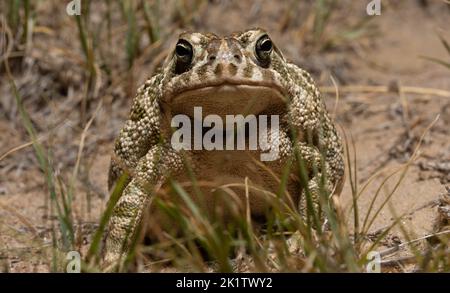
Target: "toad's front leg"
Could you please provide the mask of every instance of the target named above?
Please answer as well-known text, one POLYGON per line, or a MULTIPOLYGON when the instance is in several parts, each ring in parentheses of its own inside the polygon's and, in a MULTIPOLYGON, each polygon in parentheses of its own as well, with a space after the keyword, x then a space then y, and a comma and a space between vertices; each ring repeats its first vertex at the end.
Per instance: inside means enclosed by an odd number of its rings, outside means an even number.
POLYGON ((301 160, 298 176, 302 176, 306 181, 301 191, 299 202, 299 211, 305 219, 306 215, 314 213, 319 218, 323 218, 323 204, 329 204, 329 197, 335 193, 337 188, 340 188, 341 182, 337 182, 336 178, 332 177, 333 172, 329 164, 325 159, 326 156, 319 151, 315 146, 303 142, 299 142, 296 147, 298 152, 297 160, 301 160), (308 211, 308 205, 310 209, 308 211))
POLYGON ((181 169, 183 165, 181 154, 167 146, 160 145, 156 145, 148 151, 146 155, 139 160, 131 181, 124 190, 122 195, 114 207, 109 223, 103 255, 103 267, 106 270, 112 270, 123 264, 133 238, 137 237, 138 229, 151 197, 159 186, 167 179, 169 175, 181 169))

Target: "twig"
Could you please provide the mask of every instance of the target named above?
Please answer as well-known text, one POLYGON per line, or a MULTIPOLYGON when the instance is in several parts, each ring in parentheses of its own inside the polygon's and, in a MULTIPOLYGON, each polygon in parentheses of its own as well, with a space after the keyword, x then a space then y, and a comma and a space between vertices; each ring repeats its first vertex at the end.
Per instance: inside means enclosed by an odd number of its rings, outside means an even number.
POLYGON ((407 242, 397 245, 391 248, 386 249, 380 252, 379 252, 381 257, 389 255, 396 252, 402 248, 408 245, 424 240, 429 239, 429 238, 441 235, 450 234, 450 230, 447 230, 443 231, 427 235, 407 242))
MULTIPOLYGON (((32 146, 34 142, 32 140, 31 142, 25 143, 15 147, 6 152, 2 155, 0 157, 0 161, 1 161, 5 158, 13 153, 29 146, 32 146)), ((44 138, 42 137, 41 137, 36 140, 39 141, 40 141, 44 138)))
MULTIPOLYGON (((386 260, 382 260, 380 263, 381 265, 386 266, 395 266, 403 264, 413 263, 417 262, 417 257, 414 255, 409 255, 411 256, 406 256, 395 258, 397 259, 386 260)), ((422 257, 426 255, 426 253, 421 253, 421 255, 422 257)), ((447 249, 446 253, 450 253, 449 249, 448 251, 447 249)))
POLYGON ((26 219, 28 218, 26 217, 17 211, 12 207, 0 203, 0 208, 11 213, 31 231, 34 236, 35 237, 39 239, 39 235, 38 232, 30 220, 26 219))
MULTIPOLYGON (((55 127, 50 129, 44 134, 36 138, 36 142, 41 142, 47 140, 50 136, 53 131, 58 130, 58 129, 67 125, 67 122, 63 123, 63 122, 69 118, 65 117, 63 121, 57 122, 55 127)), ((33 145, 34 141, 29 141, 29 142, 16 146, 2 154, 0 157, 0 161, 1 161, 10 155, 20 150, 33 145)))
MULTIPOLYGON (((446 98, 450 98, 450 91, 439 89, 418 87, 406 86, 403 86, 398 89, 405 94, 433 95, 446 98)), ((391 87, 387 86, 374 86, 358 85, 353 86, 343 86, 339 88, 340 92, 343 93, 366 92, 375 93, 388 93, 395 92, 391 87)), ((335 87, 327 86, 320 87, 321 93, 336 93, 335 87)))
POLYGON ((405 257, 400 257, 395 259, 389 260, 382 260, 380 263, 380 265, 387 266, 397 266, 400 264, 411 263, 415 261, 416 260, 416 256, 403 256, 405 257))

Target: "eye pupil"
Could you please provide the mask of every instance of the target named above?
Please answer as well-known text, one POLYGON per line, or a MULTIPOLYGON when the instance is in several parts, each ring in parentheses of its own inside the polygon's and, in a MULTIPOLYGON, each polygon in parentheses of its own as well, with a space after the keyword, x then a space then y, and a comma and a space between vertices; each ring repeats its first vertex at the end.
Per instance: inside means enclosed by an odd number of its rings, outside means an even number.
POLYGON ((270 63, 271 55, 273 48, 273 44, 269 37, 267 35, 263 35, 256 43, 255 50, 256 56, 261 65, 267 67, 270 63))
POLYGON ((189 59, 191 59, 193 55, 193 50, 191 44, 187 41, 182 39, 178 41, 178 42, 175 49, 175 52, 178 57, 183 58, 187 61, 191 61, 186 59, 189 59))
POLYGON ((191 44, 187 41, 182 39, 180 39, 176 45, 175 49, 176 61, 175 71, 179 74, 180 74, 187 71, 190 67, 193 59, 193 48, 191 44))
POLYGON ((266 39, 261 42, 261 47, 260 45, 261 50, 266 51, 270 51, 272 48, 272 42, 268 39, 266 39))
POLYGON ((183 44, 177 44, 176 49, 176 54, 181 57, 182 57, 190 55, 190 51, 191 52, 189 48, 188 48, 183 44))

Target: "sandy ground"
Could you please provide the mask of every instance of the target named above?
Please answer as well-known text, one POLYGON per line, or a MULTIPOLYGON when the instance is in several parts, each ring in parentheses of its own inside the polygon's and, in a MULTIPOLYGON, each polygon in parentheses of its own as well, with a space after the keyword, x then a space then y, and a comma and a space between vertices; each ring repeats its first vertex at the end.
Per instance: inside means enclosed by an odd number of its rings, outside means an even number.
MULTIPOLYGON (((396 170, 401 170, 386 182, 373 206, 378 207, 392 190, 396 188, 391 200, 382 210, 369 231, 374 232, 392 223, 396 215, 409 214, 401 223, 416 238, 426 236, 434 231, 434 222, 437 216, 437 200, 446 193, 445 187, 450 185, 450 169, 437 166, 450 160, 450 98, 428 94, 416 94, 402 89, 406 86, 450 91, 450 70, 418 56, 431 56, 445 60, 449 58, 436 33, 441 28, 449 27, 450 13, 442 4, 431 4, 425 10, 414 1, 404 1, 397 5, 391 5, 379 16, 375 16, 371 23, 378 31, 373 35, 351 41, 332 50, 313 51, 303 55, 304 39, 295 37, 298 32, 292 28, 280 33, 278 17, 283 13, 283 6, 265 5, 256 8, 249 1, 238 4, 213 4, 203 16, 201 28, 219 33, 229 32, 252 26, 261 26, 274 33, 272 37, 288 58, 311 71, 320 86, 329 90, 333 85, 330 74, 336 78, 341 89, 335 120, 354 141, 359 188, 378 172, 358 201, 361 219, 365 216, 370 204, 382 181, 396 170), (376 92, 345 91, 346 85, 389 86, 392 91, 384 93, 376 92), (424 138, 419 150, 420 156, 409 164, 409 169, 399 185, 395 187, 422 134, 424 138), (241 10, 251 11, 246 18, 239 17, 241 10)), ((38 170, 31 146, 12 153, 0 161, 0 269, 13 272, 36 271, 50 271, 52 228, 57 222, 47 207, 49 199, 42 173, 38 170)), ((105 96, 111 103, 101 109, 88 133, 85 146, 85 153, 88 170, 83 170, 88 176, 77 181, 74 202, 74 213, 78 229, 92 230, 107 201, 107 173, 113 140, 128 110, 130 101, 124 91, 105 96)), ((68 112, 62 123, 57 120, 64 112, 50 108, 63 106, 63 102, 57 101, 50 105, 47 114, 33 114, 36 123, 48 119, 46 125, 60 125, 43 138, 53 149, 55 168, 63 173, 69 165, 72 171, 80 140, 76 117, 71 114, 70 101, 67 106, 68 112), (70 135, 73 140, 61 142, 61 137, 70 135)), ((16 109, 5 98, 0 109, 13 111, 0 116, 0 155, 29 141, 18 119, 10 116, 18 115, 16 109)), ((403 235, 397 228, 387 236, 384 244, 388 247, 406 241, 403 235)), ((351 207, 351 188, 347 179, 341 198, 342 207, 351 207)), ((152 63, 144 60, 143 65, 135 70, 136 83, 146 78, 145 68, 152 63)), ((361 15, 366 7, 353 4, 347 13, 351 15, 361 15)), ((327 92, 325 96, 329 110, 334 109, 335 93, 327 92)), ((79 239, 80 248, 84 250, 90 239, 79 239)), ((0 93, 10 96, 4 83, 0 93)), ((19 82, 22 90, 27 92, 27 85, 19 82)), ((443 32, 443 36, 450 40, 450 34, 443 32)), ((64 93, 70 96, 74 88, 64 93)), ((24 104, 30 108, 33 101, 24 104)), ((36 49, 37 56, 43 52, 36 49)), ((348 225, 353 226, 351 218, 348 225)))

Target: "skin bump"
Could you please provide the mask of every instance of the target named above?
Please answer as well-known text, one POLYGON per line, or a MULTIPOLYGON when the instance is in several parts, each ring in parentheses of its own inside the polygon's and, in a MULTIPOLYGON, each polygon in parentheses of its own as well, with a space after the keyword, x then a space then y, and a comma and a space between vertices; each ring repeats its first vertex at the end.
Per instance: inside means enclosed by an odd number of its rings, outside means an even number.
POLYGON ((243 76, 246 78, 251 78, 253 73, 254 68, 255 68, 252 64, 248 63, 244 68, 243 72, 243 76))

